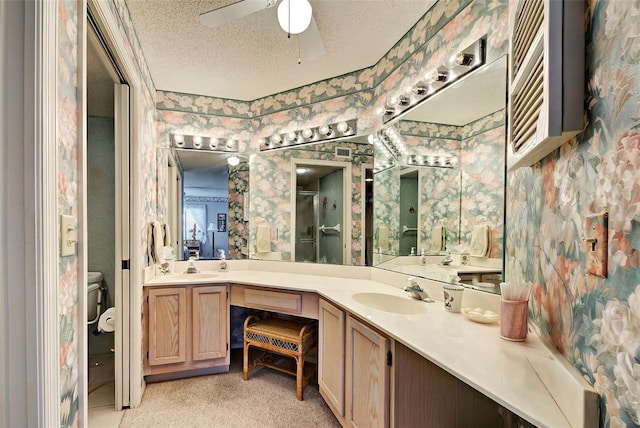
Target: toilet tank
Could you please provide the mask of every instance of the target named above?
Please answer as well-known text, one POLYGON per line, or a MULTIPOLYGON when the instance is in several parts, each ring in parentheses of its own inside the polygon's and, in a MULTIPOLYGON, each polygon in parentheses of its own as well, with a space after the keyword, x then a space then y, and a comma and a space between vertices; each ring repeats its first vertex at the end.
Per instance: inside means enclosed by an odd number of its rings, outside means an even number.
POLYGON ((87 281, 87 321, 91 321, 95 319, 98 315, 98 307, 97 309, 98 302, 98 298, 101 291, 100 288, 102 284, 103 276, 101 272, 88 272, 87 281))

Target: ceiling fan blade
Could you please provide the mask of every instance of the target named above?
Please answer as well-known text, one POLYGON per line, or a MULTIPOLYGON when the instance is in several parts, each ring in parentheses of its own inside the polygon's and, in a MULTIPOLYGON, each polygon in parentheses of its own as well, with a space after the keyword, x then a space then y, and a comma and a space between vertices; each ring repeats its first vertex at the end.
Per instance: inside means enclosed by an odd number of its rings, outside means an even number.
POLYGON ((206 26, 213 27, 218 26, 223 24, 265 9, 272 7, 276 2, 276 0, 241 0, 235 3, 204 13, 199 16, 201 23, 206 26))
POLYGON ((299 40, 306 59, 313 60, 321 58, 326 52, 314 17, 312 17, 309 27, 303 32, 299 34, 299 40))

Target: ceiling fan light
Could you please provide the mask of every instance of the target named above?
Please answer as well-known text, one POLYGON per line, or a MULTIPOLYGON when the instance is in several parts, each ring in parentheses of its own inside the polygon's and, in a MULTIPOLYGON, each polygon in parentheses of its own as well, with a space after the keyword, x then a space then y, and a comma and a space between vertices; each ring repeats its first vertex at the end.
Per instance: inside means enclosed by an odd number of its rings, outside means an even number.
POLYGON ((306 0, 282 0, 277 10, 278 21, 282 29, 289 34, 297 34, 301 33, 307 29, 311 21, 312 15, 312 9, 310 3, 306 0))

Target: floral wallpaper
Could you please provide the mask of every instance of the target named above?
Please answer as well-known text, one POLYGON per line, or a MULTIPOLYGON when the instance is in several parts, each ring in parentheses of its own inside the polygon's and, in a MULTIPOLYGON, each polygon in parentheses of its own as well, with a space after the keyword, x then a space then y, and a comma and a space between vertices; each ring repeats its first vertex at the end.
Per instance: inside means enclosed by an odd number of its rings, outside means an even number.
MULTIPOLYGON (((83 14, 74 0, 67 0, 58 2, 57 31, 57 94, 58 184, 58 213, 78 217, 78 188, 79 172, 78 156, 79 150, 78 143, 81 139, 78 126, 78 114, 81 107, 78 98, 78 79, 77 74, 80 64, 78 50, 80 29, 79 18, 83 14)), ((79 423, 79 410, 78 393, 79 371, 78 358, 83 354, 79 348, 79 335, 81 331, 78 315, 78 257, 75 255, 66 257, 59 257, 59 293, 58 297, 59 339, 59 359, 60 427, 77 427, 79 423)))
POLYGON ((486 224, 490 227, 491 238, 489 258, 503 259, 504 217, 505 160, 506 123, 505 110, 500 110, 463 127, 460 131, 461 143, 460 169, 462 173, 461 196, 460 242, 470 247, 473 226, 479 224, 486 224))
POLYGON ((507 280, 534 280, 534 289, 529 309, 531 318, 563 354, 595 388, 601 396, 601 427, 640 426, 640 87, 640 4, 636 1, 588 0, 585 9, 586 48, 585 131, 533 167, 520 169, 508 175, 507 204, 507 280), (586 256, 588 249, 582 241, 588 216, 608 211, 608 278, 601 278, 587 273, 586 256))
POLYGON ((445 249, 450 252, 458 245, 460 238, 459 234, 460 210, 460 193, 461 171, 457 169, 424 167, 419 170, 420 217, 419 222, 419 245, 420 249, 424 248, 428 253, 431 248, 433 226, 442 225, 445 233, 445 249))
MULTIPOLYGON (((398 255, 399 251, 400 186, 400 167, 394 167, 374 173, 374 193, 373 214, 374 252, 378 252, 383 254, 398 255), (380 235, 381 227, 383 231, 381 239, 380 235), (384 238, 385 233, 389 238, 384 238)), ((378 156, 377 150, 374 155, 378 156)))
POLYGON ((247 254, 242 254, 242 249, 248 246, 248 222, 243 221, 245 212, 249 207, 245 205, 245 196, 249 191, 249 166, 248 162, 242 162, 234 167, 229 166, 229 201, 228 224, 228 244, 230 259, 239 259, 246 258, 247 254))

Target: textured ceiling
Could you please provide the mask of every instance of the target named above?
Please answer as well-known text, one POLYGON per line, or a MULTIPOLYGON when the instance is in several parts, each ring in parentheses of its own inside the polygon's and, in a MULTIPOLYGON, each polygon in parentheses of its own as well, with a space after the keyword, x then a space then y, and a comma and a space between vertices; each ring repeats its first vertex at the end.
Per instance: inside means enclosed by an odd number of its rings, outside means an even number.
POLYGON ((241 100, 252 100, 374 65, 429 9, 435 0, 371 0, 361 1, 339 0, 310 0, 316 22, 326 50, 325 56, 315 61, 302 59, 302 63, 298 64, 299 50, 296 35, 289 39, 278 23, 276 13, 277 5, 215 28, 204 27, 199 21, 200 14, 234 2, 226 0, 125 0, 157 89, 241 100))

